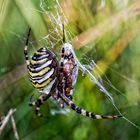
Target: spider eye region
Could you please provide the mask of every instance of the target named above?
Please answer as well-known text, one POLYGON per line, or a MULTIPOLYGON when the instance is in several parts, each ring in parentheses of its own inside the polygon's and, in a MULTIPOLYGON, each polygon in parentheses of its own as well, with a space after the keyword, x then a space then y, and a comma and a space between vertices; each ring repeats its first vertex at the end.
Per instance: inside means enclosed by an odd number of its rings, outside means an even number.
POLYGON ((36 51, 30 61, 29 70, 30 79, 34 87, 38 89, 40 91, 45 93, 46 94, 50 93, 51 90, 54 89, 55 84, 56 84, 57 79, 58 63, 58 59, 57 61, 56 57, 53 52, 50 51, 46 48, 40 48, 40 49, 36 51))

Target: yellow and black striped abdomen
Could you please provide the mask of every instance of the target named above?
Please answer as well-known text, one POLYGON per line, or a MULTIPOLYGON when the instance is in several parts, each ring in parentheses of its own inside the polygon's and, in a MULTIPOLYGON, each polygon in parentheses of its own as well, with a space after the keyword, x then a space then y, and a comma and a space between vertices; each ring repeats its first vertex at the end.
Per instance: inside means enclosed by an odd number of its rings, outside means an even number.
POLYGON ((34 87, 47 94, 51 92, 49 91, 52 91, 52 89, 55 89, 57 80, 58 65, 58 62, 55 55, 50 51, 46 48, 40 48, 33 56, 30 62, 30 64, 28 68, 29 70, 30 79, 34 87))

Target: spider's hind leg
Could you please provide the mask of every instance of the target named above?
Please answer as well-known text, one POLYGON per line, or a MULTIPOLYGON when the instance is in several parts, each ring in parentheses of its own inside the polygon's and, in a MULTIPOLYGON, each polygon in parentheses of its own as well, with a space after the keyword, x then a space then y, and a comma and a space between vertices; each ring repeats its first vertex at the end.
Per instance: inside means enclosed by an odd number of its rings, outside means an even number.
MULTIPOLYGON (((60 99, 60 104, 61 108, 64 108, 66 105, 65 101, 62 99, 60 99)), ((69 97, 66 96, 68 99, 72 101, 72 97, 73 99, 72 95, 67 96, 69 97)), ((65 96, 65 95, 64 94, 64 96, 65 96)))
MULTIPOLYGON (((59 101, 61 108, 64 108, 66 105, 66 103, 60 96, 59 101)), ((67 98, 71 101, 72 101, 72 96, 70 94, 68 97, 66 95, 66 99, 67 98)), ((65 96, 64 94, 63 96, 65 96)))
POLYGON ((29 106, 35 106, 35 111, 36 115, 41 117, 43 115, 39 112, 40 110, 40 106, 52 95, 50 94, 44 94, 40 96, 37 100, 32 102, 33 101, 31 101, 33 96, 31 96, 29 104, 29 106))
POLYGON ((53 94, 54 99, 58 101, 60 105, 61 108, 63 108, 67 105, 66 104, 61 98, 59 95, 59 91, 57 90, 56 89, 54 96, 53 94))
POLYGON ((121 115, 98 115, 92 112, 89 112, 81 108, 76 105, 69 99, 65 96, 64 97, 61 93, 60 96, 65 103, 72 109, 76 112, 84 116, 86 116, 90 118, 97 119, 116 119, 122 117, 121 115))

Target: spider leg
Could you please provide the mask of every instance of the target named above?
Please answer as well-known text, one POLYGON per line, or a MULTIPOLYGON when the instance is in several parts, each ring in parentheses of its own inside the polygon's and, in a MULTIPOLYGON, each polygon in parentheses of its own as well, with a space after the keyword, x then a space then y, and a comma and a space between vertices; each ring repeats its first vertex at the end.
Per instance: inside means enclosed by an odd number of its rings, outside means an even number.
POLYGON ((61 108, 63 108, 67 105, 66 104, 60 97, 60 102, 59 100, 61 108))
MULTIPOLYGON (((66 106, 66 102, 61 98, 60 99, 60 104, 61 108, 64 108, 66 106)), ((70 94, 68 97, 64 95, 62 96, 64 96, 70 100, 72 101, 72 96, 70 94)))
POLYGON ((27 66, 28 69, 29 65, 30 60, 29 62, 28 49, 29 38, 30 36, 31 28, 29 28, 29 29, 26 41, 24 50, 24 54, 27 66))
POLYGON ((53 98, 59 102, 61 107, 63 108, 62 104, 62 100, 64 102, 59 96, 58 91, 57 89, 54 93, 55 93, 53 96, 53 98))
POLYGON ((63 36, 63 43, 67 42, 65 40, 65 35, 64 24, 62 24, 63 36))
POLYGON ((58 101, 59 103, 61 108, 64 108, 66 104, 60 97, 59 95, 59 91, 57 90, 56 89, 54 96, 53 94, 54 99, 58 101))
POLYGON ((59 95, 64 102, 72 109, 78 113, 84 116, 86 116, 90 118, 97 119, 116 119, 121 117, 123 116, 117 115, 98 115, 92 112, 89 112, 81 108, 76 105, 69 99, 65 96, 61 94, 59 95))
POLYGON ((43 115, 39 112, 40 110, 40 106, 52 95, 50 94, 44 94, 40 96, 37 100, 32 102, 31 100, 33 96, 31 96, 29 104, 31 106, 35 106, 35 111, 37 116, 41 116, 43 115))

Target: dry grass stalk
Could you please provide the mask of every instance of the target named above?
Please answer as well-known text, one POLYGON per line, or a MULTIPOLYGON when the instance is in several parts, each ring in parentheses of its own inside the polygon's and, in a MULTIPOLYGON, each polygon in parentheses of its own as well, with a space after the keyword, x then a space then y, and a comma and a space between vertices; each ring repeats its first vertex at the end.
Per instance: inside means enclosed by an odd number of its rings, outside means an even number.
POLYGON ((7 124, 10 120, 11 117, 11 121, 12 123, 13 129, 15 136, 16 140, 19 140, 19 136, 17 131, 16 124, 14 119, 13 114, 16 110, 17 109, 10 109, 8 113, 2 121, 2 123, 0 127, 0 134, 1 136, 2 132, 6 126, 7 124))

